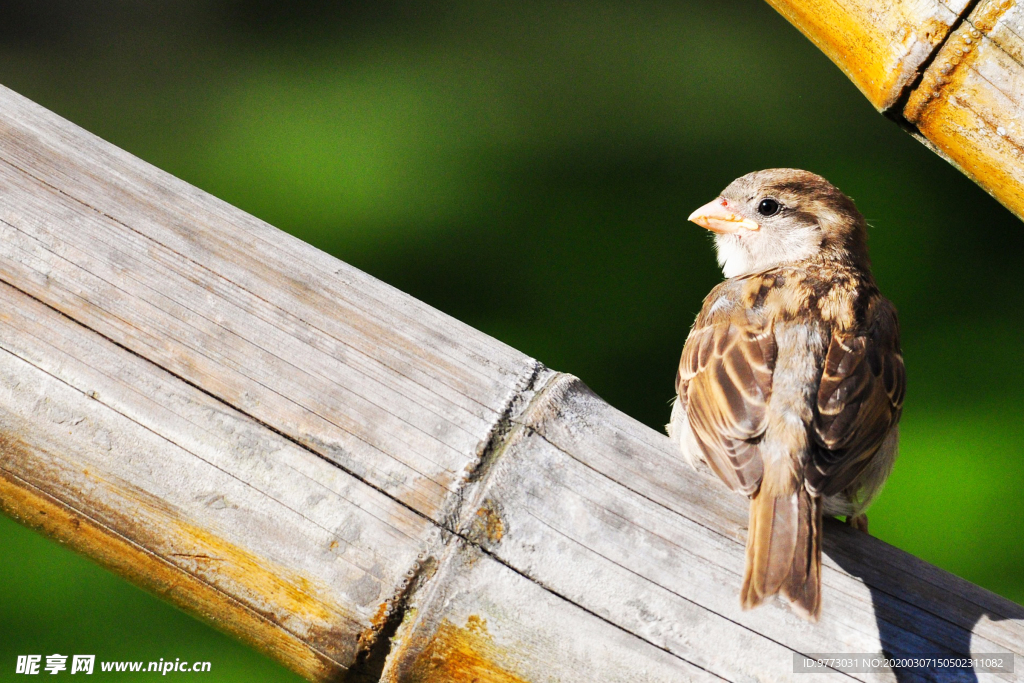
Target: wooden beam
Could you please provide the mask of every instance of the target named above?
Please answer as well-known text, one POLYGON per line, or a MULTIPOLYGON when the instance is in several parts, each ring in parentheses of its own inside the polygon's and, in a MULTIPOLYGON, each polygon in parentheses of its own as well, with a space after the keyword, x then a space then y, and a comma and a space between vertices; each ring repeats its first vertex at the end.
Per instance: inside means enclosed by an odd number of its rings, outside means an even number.
POLYGON ((946 41, 910 98, 904 112, 905 119, 962 171, 992 194, 1019 217, 1024 218, 1024 8, 1009 0, 985 0, 978 5, 966 20, 946 41))
POLYGON ((920 67, 942 44, 968 5, 970 0, 927 0, 880 2, 876 0, 767 0, 769 4, 802 32, 841 69, 879 111, 888 110, 899 100, 906 88, 918 77, 920 67))
MULTIPOLYGON (((967 655, 982 652, 1024 653, 1024 609, 837 523, 826 526, 823 620, 807 625, 778 602, 744 613, 737 600, 744 549, 745 502, 683 464, 668 439, 609 407, 581 384, 126 154, 11 92, 0 88, 0 508, 281 661, 311 680, 468 681, 786 680, 792 676, 795 655, 815 652, 967 655)), ((929 680, 928 671, 839 675, 860 680, 929 680)))
POLYGON ((1024 10, 1016 0, 895 0, 887 3, 870 0, 767 0, 840 67, 878 110, 887 114, 933 150, 948 160, 1019 217, 1024 218, 1024 10))

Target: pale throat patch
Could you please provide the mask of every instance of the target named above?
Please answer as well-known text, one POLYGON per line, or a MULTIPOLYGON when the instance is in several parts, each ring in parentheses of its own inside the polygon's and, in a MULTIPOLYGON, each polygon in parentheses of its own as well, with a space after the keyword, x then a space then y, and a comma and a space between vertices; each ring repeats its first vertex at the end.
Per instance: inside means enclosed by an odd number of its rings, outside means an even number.
POLYGON ((812 226, 803 226, 766 236, 763 230, 759 233, 719 234, 715 236, 717 260, 726 278, 730 278, 766 270, 783 264, 796 262, 811 257, 821 248, 821 233, 812 226))
POLYGON ((751 271, 751 256, 740 242, 740 238, 735 235, 729 234, 725 235, 717 235, 715 241, 717 260, 726 278, 731 278, 751 271))

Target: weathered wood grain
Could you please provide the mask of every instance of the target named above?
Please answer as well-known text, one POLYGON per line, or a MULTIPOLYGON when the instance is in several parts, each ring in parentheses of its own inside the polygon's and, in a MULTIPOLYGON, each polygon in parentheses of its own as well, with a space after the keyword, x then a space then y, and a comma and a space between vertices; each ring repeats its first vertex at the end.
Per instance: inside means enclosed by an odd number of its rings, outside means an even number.
MULTIPOLYGON (((517 429, 460 523, 462 535, 547 588, 658 647, 726 680, 742 680, 756 672, 760 680, 786 680, 791 677, 794 652, 878 652, 881 640, 891 654, 933 652, 956 656, 975 652, 1024 651, 1024 610, 936 569, 913 582, 906 554, 836 523, 826 530, 823 619, 816 625, 807 624, 779 602, 751 612, 742 611, 737 600, 745 541, 746 503, 711 477, 695 477, 666 440, 611 408, 572 377, 559 376, 523 416, 523 429, 517 429), (868 585, 856 577, 871 574, 868 585)), ((928 673, 902 672, 900 680, 930 680, 928 673)), ((857 673, 858 680, 893 680, 857 673)))
POLYGON ((6 512, 56 537, 189 611, 196 612, 314 679, 330 679, 350 665, 377 632, 375 624, 409 571, 435 538, 433 523, 303 448, 5 284, 0 284, 0 477, 4 491, 0 498, 6 512))
MULTIPOLYGON (((562 375, 101 141, 6 90, 0 89, 0 509, 281 660, 311 680, 376 677, 391 681, 789 681, 795 654, 814 652, 973 653, 1024 651, 1024 609, 838 524, 826 525, 823 618, 811 626, 777 603, 746 613, 737 605, 746 521, 745 502, 683 464, 668 439, 612 409, 571 376, 562 375)), ((829 679, 931 681, 938 672, 901 671, 878 674, 828 674, 829 679)))
POLYGON ((870 0, 767 0, 842 69, 875 107, 897 121, 922 142, 956 166, 1019 217, 1024 219, 1024 128, 1021 123, 1024 110, 1024 10, 1016 0, 950 0, 897 0, 889 3, 870 0))
POLYGON ((427 587, 412 604, 408 617, 396 636, 396 645, 381 680, 390 683, 437 683, 449 681, 487 683, 522 683, 529 681, 715 681, 722 679, 662 650, 595 615, 586 612, 498 562, 474 546, 455 542, 427 587))
POLYGON ((436 520, 448 495, 472 471, 477 455, 512 396, 527 385, 535 369, 534 361, 319 251, 120 151, 7 90, 0 102, 0 192, 20 200, 0 205, 0 277, 54 308, 292 438, 436 520))
POLYGON ((5 483, 4 510, 263 649, 310 678, 334 678, 374 642, 419 556, 438 538, 439 522, 458 510, 460 488, 471 476, 514 402, 525 397, 537 362, 109 145, 6 89, 0 89, 0 278, 4 284, 4 353, 8 363, 0 460, 5 483))

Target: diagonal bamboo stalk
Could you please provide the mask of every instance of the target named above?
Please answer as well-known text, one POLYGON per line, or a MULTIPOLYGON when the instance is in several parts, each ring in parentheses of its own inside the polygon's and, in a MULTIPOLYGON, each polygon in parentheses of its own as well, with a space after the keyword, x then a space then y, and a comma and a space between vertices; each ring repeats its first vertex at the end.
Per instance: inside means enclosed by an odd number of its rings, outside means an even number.
POLYGON ((769 4, 791 22, 838 65, 879 111, 887 115, 981 186, 1020 218, 1024 218, 1024 9, 1017 0, 897 0, 891 3, 874 0, 768 0, 769 4))
MULTIPOLYGON (((669 440, 607 405, 579 383, 131 156, 3 88, 0 93, 0 509, 276 658, 311 680, 480 681, 788 680, 805 653, 1024 653, 1024 609, 847 527, 829 523, 825 542, 825 609, 820 623, 812 627, 778 604, 743 613, 736 598, 744 550, 745 503, 682 463, 669 440)), ((936 672, 909 670, 839 676, 861 680, 926 680, 936 672)))

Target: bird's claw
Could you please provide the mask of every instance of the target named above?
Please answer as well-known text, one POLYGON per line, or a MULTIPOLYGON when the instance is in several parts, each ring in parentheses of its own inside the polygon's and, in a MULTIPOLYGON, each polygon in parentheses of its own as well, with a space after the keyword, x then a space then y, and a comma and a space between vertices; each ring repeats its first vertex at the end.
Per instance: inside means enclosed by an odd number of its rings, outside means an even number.
POLYGON ((867 534, 868 533, 868 521, 867 514, 861 514, 847 517, 846 522, 848 525, 867 534))

